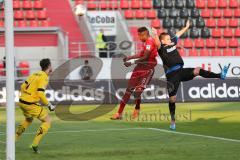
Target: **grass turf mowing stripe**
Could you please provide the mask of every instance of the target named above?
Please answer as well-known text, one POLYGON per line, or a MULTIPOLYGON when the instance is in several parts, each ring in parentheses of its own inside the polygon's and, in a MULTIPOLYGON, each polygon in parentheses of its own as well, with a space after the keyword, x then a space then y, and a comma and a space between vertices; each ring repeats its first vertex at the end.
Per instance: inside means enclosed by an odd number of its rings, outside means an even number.
MULTIPOLYGON (((206 135, 197 134, 181 132, 167 130, 163 129, 155 128, 125 128, 121 129, 117 128, 105 128, 107 129, 90 130, 78 130, 72 131, 74 130, 65 131, 56 131, 48 132, 48 134, 66 133, 73 133, 90 132, 97 132, 114 131, 121 131, 138 130, 150 130, 163 132, 168 133, 181 135, 185 135, 190 136, 199 137, 218 140, 224 141, 235 142, 240 143, 240 140, 236 139, 232 139, 228 138, 218 137, 206 135)), ((23 133, 29 135, 36 134, 35 132, 29 132, 27 133, 23 133)), ((0 143, 4 143, 6 142, 1 142, 0 140, 0 143)))
POLYGON ((158 131, 168 133, 183 135, 192 136, 206 138, 219 140, 226 141, 235 142, 240 143, 240 140, 236 139, 234 139, 219 137, 212 136, 197 134, 187 133, 183 132, 171 131, 163 129, 155 128, 147 128, 150 130, 158 131))

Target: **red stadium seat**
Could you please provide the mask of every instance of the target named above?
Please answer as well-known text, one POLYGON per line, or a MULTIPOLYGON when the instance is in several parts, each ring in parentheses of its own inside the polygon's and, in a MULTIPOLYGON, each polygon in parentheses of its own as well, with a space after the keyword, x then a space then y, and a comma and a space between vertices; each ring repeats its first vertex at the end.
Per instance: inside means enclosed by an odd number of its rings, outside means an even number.
MULTIPOLYGON (((159 35, 163 32, 166 32, 162 29, 164 28, 161 28, 157 30, 158 35, 159 35)), ((179 45, 181 41, 179 39, 178 43, 179 45)))
POLYGON ((236 48, 238 49, 235 49, 234 56, 240 56, 240 48, 236 48))
POLYGON ((212 37, 216 38, 220 38, 222 36, 221 29, 215 28, 213 29, 212 30, 212 37))
POLYGON ((109 4, 108 8, 111 9, 118 9, 118 1, 116 0, 110 0, 109 3, 109 4))
POLYGON ((219 19, 218 20, 217 26, 223 28, 225 28, 227 25, 226 19, 221 19, 223 18, 219 19))
POLYGON ((227 1, 225 0, 218 0, 218 8, 226 8, 227 6, 227 1))
POLYGON ((18 20, 23 19, 24 19, 23 12, 22 10, 18 10, 14 11, 14 19, 18 20))
POLYGON ((134 12, 131 10, 125 10, 124 13, 126 19, 133 19, 134 15, 134 12))
POLYGON ((195 46, 197 48, 204 48, 205 44, 204 45, 204 40, 200 38, 194 40, 195 46))
POLYGON ((14 27, 18 27, 18 21, 15 20, 14 23, 14 27))
POLYGON ((179 48, 178 51, 180 55, 184 57, 187 56, 185 50, 181 48, 179 48))
POLYGON ((34 3, 34 9, 41 9, 39 10, 43 9, 43 2, 40 0, 35 0, 34 3))
POLYGON ((4 27, 4 21, 0 20, 0 27, 4 27))
POLYGON ((234 12, 234 17, 239 18, 240 16, 240 9, 235 9, 234 12))
POLYGON ((4 69, 4 64, 2 63, 0 63, 0 76, 5 76, 5 69, 4 71, 5 67, 4 69))
POLYGON ((26 13, 26 19, 35 19, 35 12, 32 10, 27 10, 26 13))
POLYGON ((216 46, 215 40, 213 39, 206 39, 206 47, 209 48, 215 48, 216 46))
POLYGON ((211 14, 209 9, 205 9, 201 11, 201 16, 204 18, 210 18, 211 14))
POLYGON ((223 36, 227 38, 232 37, 233 36, 232 29, 228 28, 226 28, 225 30, 224 28, 223 36))
POLYGON ((212 10, 212 16, 215 18, 220 18, 222 15, 221 10, 217 9, 213 9, 215 10, 212 10))
POLYGON ((19 70, 20 76, 28 76, 29 74, 29 63, 27 62, 20 62, 18 68, 19 66, 19 70))
POLYGON ((223 11, 223 15, 225 18, 229 18, 233 16, 233 11, 230 9, 226 9, 223 11))
POLYGON ((228 46, 231 48, 238 48, 239 46, 239 44, 238 39, 233 38, 228 41, 228 46))
POLYGON ((146 14, 148 19, 155 19, 156 17, 156 11, 154 10, 147 10, 147 13, 146 14))
POLYGON ((140 1, 138 0, 132 0, 131 3, 131 8, 134 9, 140 9, 140 1))
POLYGON ((47 19, 47 17, 46 10, 40 10, 38 11, 37 12, 37 18, 40 19, 47 19))
POLYGON ((207 20, 206 25, 207 27, 214 28, 216 27, 216 23, 215 19, 211 19, 211 18, 207 20))
POLYGON ((144 19, 145 17, 145 12, 142 10, 136 10, 135 15, 137 19, 144 19))
POLYGON ((13 9, 20 9, 21 8, 20 1, 13 1, 13 9))
POLYGON ((94 10, 97 9, 97 2, 92 0, 89 0, 87 4, 87 8, 90 10, 94 10))
POLYGON ((216 8, 217 4, 216 6, 216 0, 208 0, 207 3, 207 7, 210 8, 216 8))
POLYGON ((123 9, 128 9, 129 7, 129 2, 126 0, 121 0, 120 3, 120 8, 123 9))
POLYGON ((214 56, 222 56, 221 51, 220 49, 214 49, 211 51, 211 55, 214 56))
POLYGON ((231 49, 224 49, 223 52, 223 56, 233 56, 233 50, 231 49))
POLYGON ((237 28, 234 33, 235 38, 236 37, 240 37, 240 28, 237 28))
POLYGON ((206 6, 205 2, 207 1, 203 0, 196 0, 196 7, 199 8, 205 8, 205 4, 206 6))
POLYGON ((24 9, 32 9, 32 1, 26 0, 24 0, 22 3, 23 10, 24 9))
POLYGON ((49 27, 50 25, 48 20, 43 20, 39 22, 39 26, 44 27, 49 27))
POLYGON ((239 26, 239 22, 238 19, 229 19, 228 24, 229 27, 235 28, 239 26))
POLYGON ((193 43, 192 39, 187 38, 187 39, 184 40, 184 45, 183 43, 184 47, 185 48, 192 48, 193 47, 193 43))
POLYGON ((152 7, 152 2, 147 0, 143 0, 145 1, 142 1, 142 8, 145 9, 151 9, 152 7))
POLYGON ((238 0, 229 0, 229 7, 232 8, 237 8, 238 6, 238 0))
POLYGON ((32 27, 38 27, 38 21, 34 20, 32 20, 29 22, 29 26, 32 27))
POLYGON ((211 55, 209 50, 207 49, 201 49, 200 52, 200 56, 210 56, 211 55))
POLYGON ((189 56, 199 56, 198 51, 195 49, 190 49, 189 52, 189 56))
POLYGON ((105 1, 101 0, 99 6, 99 7, 101 10, 105 10, 109 7, 108 6, 105 0, 103 0, 105 1))
POLYGON ((227 40, 223 38, 219 38, 221 39, 218 39, 218 48, 226 48, 227 46, 227 40))
POLYGON ((84 3, 84 0, 75 0, 75 5, 82 4, 84 3))
POLYGON ((151 25, 153 28, 157 28, 157 29, 161 27, 161 23, 159 19, 155 19, 151 21, 151 25))
POLYGON ((3 10, 0 14, 0 19, 4 19, 4 12, 3 10))
POLYGON ((20 27, 27 27, 27 25, 26 21, 22 20, 20 20, 19 22, 18 20, 17 26, 20 27))

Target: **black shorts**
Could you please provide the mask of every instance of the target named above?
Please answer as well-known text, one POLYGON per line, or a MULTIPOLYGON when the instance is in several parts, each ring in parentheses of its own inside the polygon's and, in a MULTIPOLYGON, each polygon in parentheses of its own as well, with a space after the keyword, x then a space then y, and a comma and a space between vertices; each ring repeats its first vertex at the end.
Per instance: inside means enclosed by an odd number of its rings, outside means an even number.
POLYGON ((166 75, 167 79, 167 86, 169 97, 174 96, 176 95, 180 84, 180 82, 184 81, 188 81, 193 79, 195 77, 194 74, 194 68, 182 68, 178 70, 173 72, 166 75))

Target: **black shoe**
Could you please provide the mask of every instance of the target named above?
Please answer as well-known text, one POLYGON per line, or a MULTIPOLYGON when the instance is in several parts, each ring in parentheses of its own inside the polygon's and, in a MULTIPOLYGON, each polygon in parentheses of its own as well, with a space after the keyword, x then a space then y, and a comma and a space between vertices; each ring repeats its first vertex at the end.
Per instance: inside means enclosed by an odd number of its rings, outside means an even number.
POLYGON ((31 146, 31 147, 34 152, 34 153, 39 154, 40 152, 38 148, 38 146, 31 146))

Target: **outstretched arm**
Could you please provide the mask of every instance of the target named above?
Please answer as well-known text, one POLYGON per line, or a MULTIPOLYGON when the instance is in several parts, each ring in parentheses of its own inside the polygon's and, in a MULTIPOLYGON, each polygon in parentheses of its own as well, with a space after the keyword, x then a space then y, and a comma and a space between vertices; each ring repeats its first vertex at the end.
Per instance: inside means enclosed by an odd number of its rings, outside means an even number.
POLYGON ((132 64, 136 64, 141 63, 149 58, 150 54, 150 51, 146 50, 144 53, 144 56, 140 56, 140 53, 138 58, 136 55, 136 58, 134 58, 131 60, 131 58, 129 61, 129 59, 125 61, 124 60, 124 65, 127 67, 131 66, 132 64), (137 60, 133 60, 135 59, 136 59, 137 60))
POLYGON ((161 43, 158 36, 157 30, 155 28, 151 28, 152 30, 153 36, 152 36, 155 42, 155 44, 159 50, 160 46, 161 48, 161 43))
POLYGON ((125 62, 132 59, 136 59, 141 57, 141 53, 137 53, 139 54, 132 55, 124 58, 123 61, 125 62))
POLYGON ((188 20, 185 27, 176 33, 177 38, 178 37, 182 37, 180 36, 182 35, 189 29, 190 25, 191 25, 190 20, 188 20))

